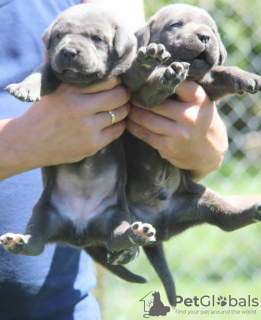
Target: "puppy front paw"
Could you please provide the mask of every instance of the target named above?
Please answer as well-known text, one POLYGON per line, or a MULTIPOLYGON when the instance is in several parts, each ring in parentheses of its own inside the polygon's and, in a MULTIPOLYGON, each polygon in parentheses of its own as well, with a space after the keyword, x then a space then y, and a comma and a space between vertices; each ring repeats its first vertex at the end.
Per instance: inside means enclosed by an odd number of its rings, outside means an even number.
POLYGON ((26 82, 22 82, 17 84, 12 84, 8 85, 5 89, 9 94, 22 101, 30 102, 39 101, 40 99, 40 87, 39 87, 36 85, 30 84, 26 82))
POLYGON ((107 263, 111 264, 112 265, 121 265, 126 264, 137 258, 139 254, 139 248, 137 247, 133 247, 131 248, 117 252, 108 252, 107 255, 107 263))
POLYGON ((254 215, 252 219, 253 222, 260 222, 261 220, 261 203, 256 203, 258 204, 254 204, 252 207, 254 210, 254 215))
POLYGON ((14 254, 23 254, 23 252, 25 252, 27 248, 27 241, 24 235, 21 234, 7 233, 6 234, 1 236, 0 239, 0 246, 4 249, 14 254))
POLYGON ((185 80, 188 74, 190 64, 185 62, 174 62, 169 66, 167 67, 161 80, 162 84, 167 87, 173 87, 177 85, 184 80, 185 80))
POLYGON ((165 49, 164 45, 160 44, 151 43, 146 47, 141 47, 138 51, 136 61, 137 64, 147 70, 153 70, 159 65, 170 57, 170 53, 165 49))
POLYGON ((156 241, 156 236, 155 238, 156 231, 154 227, 151 224, 139 222, 135 222, 130 226, 131 230, 131 234, 129 236, 130 241, 135 244, 140 245, 145 245, 156 241))
POLYGON ((261 91, 261 77, 257 75, 245 72, 243 76, 238 79, 235 80, 235 84, 236 92, 239 94, 244 94, 245 92, 253 94, 259 91, 261 91))

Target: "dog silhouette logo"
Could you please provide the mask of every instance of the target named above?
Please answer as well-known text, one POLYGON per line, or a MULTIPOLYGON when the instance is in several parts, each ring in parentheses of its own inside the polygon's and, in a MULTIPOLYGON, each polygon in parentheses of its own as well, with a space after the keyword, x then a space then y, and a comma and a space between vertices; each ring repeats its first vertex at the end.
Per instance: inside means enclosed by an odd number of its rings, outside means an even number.
POLYGON ((144 318, 148 318, 152 316, 166 316, 169 311, 170 313, 170 308, 169 306, 165 306, 161 300, 160 293, 156 291, 154 292, 152 291, 149 293, 140 300, 141 301, 143 301, 144 305, 144 312, 146 312, 143 316, 144 318))

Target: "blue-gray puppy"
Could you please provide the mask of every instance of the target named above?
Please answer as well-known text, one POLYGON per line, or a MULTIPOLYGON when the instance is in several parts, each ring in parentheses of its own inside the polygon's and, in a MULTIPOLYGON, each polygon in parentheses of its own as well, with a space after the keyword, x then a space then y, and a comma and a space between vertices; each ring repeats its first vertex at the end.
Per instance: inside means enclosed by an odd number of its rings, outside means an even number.
MULTIPOLYGON (((149 20, 147 24, 136 32, 140 48, 130 70, 127 74, 126 81, 134 93, 135 99, 148 108, 152 108, 158 105, 168 97, 173 95, 178 84, 185 79, 196 81, 203 87, 212 100, 218 100, 229 94, 234 94, 247 92, 254 93, 261 90, 261 77, 234 67, 221 67, 226 58, 226 51, 220 39, 216 24, 206 11, 193 6, 177 4, 164 7, 149 20)), ((159 152, 130 134, 126 134, 127 170, 128 170, 127 199, 134 220, 143 221, 152 224, 156 230, 156 242, 143 247, 144 250, 165 286, 170 304, 174 305, 175 288, 171 273, 166 261, 161 243, 193 226, 204 223, 215 225, 226 231, 232 231, 261 220, 261 207, 257 204, 247 208, 238 208, 227 203, 222 197, 201 185, 192 182, 187 171, 175 167, 166 160, 161 158, 159 152)))

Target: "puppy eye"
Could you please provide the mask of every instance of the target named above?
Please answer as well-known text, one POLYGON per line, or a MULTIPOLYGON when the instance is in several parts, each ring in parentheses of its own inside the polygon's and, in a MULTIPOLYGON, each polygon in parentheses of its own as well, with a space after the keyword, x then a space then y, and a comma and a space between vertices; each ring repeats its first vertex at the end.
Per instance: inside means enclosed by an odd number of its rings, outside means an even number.
POLYGON ((56 36, 56 38, 61 39, 62 38, 62 34, 58 33, 56 36))
POLYGON ((90 38, 95 42, 101 42, 104 40, 102 38, 96 35, 95 35, 90 38))
POLYGON ((182 27, 182 23, 178 22, 178 23, 171 24, 170 27, 174 28, 178 28, 182 27))

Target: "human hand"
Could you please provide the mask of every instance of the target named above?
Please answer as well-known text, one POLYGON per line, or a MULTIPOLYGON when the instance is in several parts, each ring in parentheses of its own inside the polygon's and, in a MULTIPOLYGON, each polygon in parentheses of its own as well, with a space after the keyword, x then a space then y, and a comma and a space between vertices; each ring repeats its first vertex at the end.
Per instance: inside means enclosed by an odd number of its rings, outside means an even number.
MULTIPOLYGON (((10 159, 6 165, 0 163, 0 167, 2 174, 2 178, 35 168, 40 167, 65 163, 70 163, 79 161, 85 157, 92 156, 99 150, 117 138, 124 132, 126 125, 124 119, 127 115, 129 111, 129 106, 128 101, 130 97, 130 93, 120 84, 120 79, 115 77, 103 82, 87 88, 78 88, 62 83, 55 92, 41 98, 40 102, 35 102, 21 117, 13 119, 9 119, 2 122, 3 127, 0 146, 1 154, 4 154, 5 148, 12 146, 12 153, 11 157, 15 155, 16 159, 10 159), (116 118, 116 123, 112 126, 109 111, 114 110, 116 118)), ((0 134, 1 132, 1 122, 0 124, 0 134)))
POLYGON ((223 159, 224 154, 228 146, 226 128, 218 113, 214 102, 210 101, 203 89, 194 82, 188 81, 184 81, 176 88, 177 100, 168 99, 161 105, 152 109, 146 109, 134 101, 127 121, 127 130, 159 151, 162 158, 166 159, 175 166, 184 169, 190 170, 191 178, 196 181, 200 180, 209 173, 219 168, 223 159))

